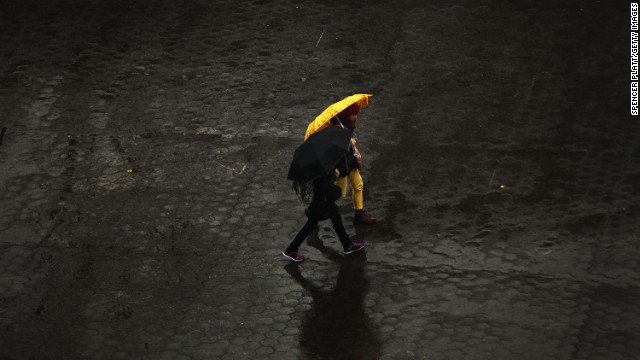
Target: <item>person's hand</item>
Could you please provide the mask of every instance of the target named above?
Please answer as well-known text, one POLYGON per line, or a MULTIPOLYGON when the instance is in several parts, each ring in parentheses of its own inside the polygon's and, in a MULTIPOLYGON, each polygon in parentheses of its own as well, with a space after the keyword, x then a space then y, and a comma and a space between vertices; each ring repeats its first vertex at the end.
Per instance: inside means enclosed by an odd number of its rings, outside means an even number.
POLYGON ((356 141, 357 142, 355 137, 352 137, 350 141, 351 141, 351 145, 354 146, 356 145, 356 141))

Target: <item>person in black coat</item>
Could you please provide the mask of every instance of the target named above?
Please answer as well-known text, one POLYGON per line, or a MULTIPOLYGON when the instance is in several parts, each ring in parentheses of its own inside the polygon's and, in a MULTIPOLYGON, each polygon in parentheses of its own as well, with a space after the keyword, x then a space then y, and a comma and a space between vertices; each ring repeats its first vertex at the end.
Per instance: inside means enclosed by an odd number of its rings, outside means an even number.
POLYGON ((318 223, 323 220, 330 219, 341 243, 344 249, 343 254, 349 254, 360 250, 365 247, 365 242, 352 242, 344 227, 340 213, 335 201, 341 197, 343 191, 335 183, 337 178, 340 174, 337 169, 334 171, 318 178, 313 181, 313 199, 309 206, 307 213, 308 218, 306 223, 286 249, 281 253, 286 257, 297 262, 303 261, 305 258, 298 250, 300 246, 304 241, 312 232, 318 223))

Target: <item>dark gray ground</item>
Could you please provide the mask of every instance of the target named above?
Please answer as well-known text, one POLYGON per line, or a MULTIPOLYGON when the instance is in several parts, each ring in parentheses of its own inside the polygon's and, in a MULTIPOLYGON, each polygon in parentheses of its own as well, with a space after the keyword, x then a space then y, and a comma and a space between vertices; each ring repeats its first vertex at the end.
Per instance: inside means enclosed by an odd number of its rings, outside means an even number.
POLYGON ((0 0, 0 125, 8 128, 0 149, 0 359, 637 359, 640 355, 640 141, 640 119, 629 116, 629 6, 627 2, 583 1, 296 1, 0 0), (301 266, 291 265, 279 254, 304 222, 303 207, 285 179, 293 150, 301 143, 307 124, 330 103, 358 91, 376 94, 358 122, 359 145, 365 157, 365 206, 383 221, 373 227, 353 228, 350 198, 339 202, 350 234, 368 244, 365 252, 345 258, 328 222, 300 249, 308 258, 301 266))

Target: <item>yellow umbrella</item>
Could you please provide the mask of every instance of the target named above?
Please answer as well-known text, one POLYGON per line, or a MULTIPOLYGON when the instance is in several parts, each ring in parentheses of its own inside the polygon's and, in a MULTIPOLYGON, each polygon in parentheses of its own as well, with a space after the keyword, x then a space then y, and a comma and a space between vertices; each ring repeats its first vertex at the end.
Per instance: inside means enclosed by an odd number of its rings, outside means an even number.
POLYGON ((371 94, 354 94, 343 99, 333 104, 328 107, 310 123, 306 131, 305 140, 313 134, 329 126, 331 119, 356 102, 362 108, 368 106, 369 100, 373 95, 371 94))

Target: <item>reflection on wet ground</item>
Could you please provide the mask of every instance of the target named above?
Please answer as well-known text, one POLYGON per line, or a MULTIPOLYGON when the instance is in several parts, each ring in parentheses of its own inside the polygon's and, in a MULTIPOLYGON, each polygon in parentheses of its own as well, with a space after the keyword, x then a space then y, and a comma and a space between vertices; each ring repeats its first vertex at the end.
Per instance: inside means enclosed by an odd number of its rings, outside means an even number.
POLYGON ((377 359, 381 356, 382 342, 378 329, 374 321, 370 319, 364 306, 364 300, 367 294, 369 283, 366 268, 366 250, 345 257, 332 248, 326 246, 316 237, 308 239, 308 244, 316 248, 327 258, 339 266, 339 271, 333 287, 327 290, 325 286, 315 284, 304 277, 301 272, 299 263, 289 263, 285 269, 297 283, 307 291, 313 299, 311 307, 304 316, 299 340, 302 353, 306 359, 352 359, 356 360, 377 359))

